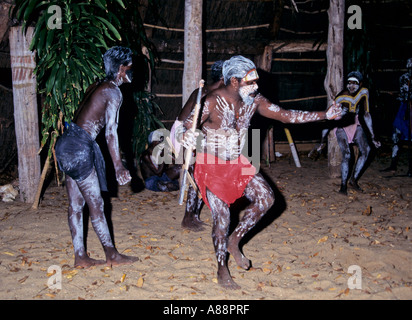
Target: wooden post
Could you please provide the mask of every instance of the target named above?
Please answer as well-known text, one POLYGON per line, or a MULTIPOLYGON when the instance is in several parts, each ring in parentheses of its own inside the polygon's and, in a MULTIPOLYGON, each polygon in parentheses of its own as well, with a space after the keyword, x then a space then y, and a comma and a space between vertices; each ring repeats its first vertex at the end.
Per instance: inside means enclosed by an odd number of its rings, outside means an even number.
MULTIPOLYGON (((273 136, 273 126, 267 130, 265 139, 263 143, 261 157, 266 160, 270 167, 271 162, 275 161, 274 141, 273 136)), ((257 67, 267 72, 271 72, 272 61, 273 57, 273 47, 270 45, 266 46, 262 55, 257 57, 256 62, 257 67)))
POLYGON ((182 91, 183 95, 182 100, 182 105, 185 104, 193 90, 197 88, 199 82, 202 78, 202 51, 203 53, 202 44, 202 26, 203 0, 185 0, 185 11, 184 34, 184 68, 182 86, 182 91))
MULTIPOLYGON (((344 28, 345 6, 345 0, 330 0, 330 6, 328 10, 329 23, 328 36, 328 41, 326 53, 327 61, 327 73, 325 78, 324 85, 327 95, 327 100, 328 106, 330 106, 338 93, 343 89, 344 80, 343 67, 344 28)), ((328 137, 328 164, 330 177, 335 178, 340 176, 340 170, 342 155, 335 136, 331 131, 328 137)))
POLYGON ((36 88, 36 79, 33 73, 35 66, 35 53, 30 51, 29 47, 32 39, 34 28, 29 27, 26 34, 24 34, 21 27, 12 27, 9 34, 13 92, 14 114, 16 136, 18 155, 18 170, 20 194, 21 201, 26 202, 33 202, 35 197, 40 177, 41 171, 39 151, 39 131, 37 101, 36 88))

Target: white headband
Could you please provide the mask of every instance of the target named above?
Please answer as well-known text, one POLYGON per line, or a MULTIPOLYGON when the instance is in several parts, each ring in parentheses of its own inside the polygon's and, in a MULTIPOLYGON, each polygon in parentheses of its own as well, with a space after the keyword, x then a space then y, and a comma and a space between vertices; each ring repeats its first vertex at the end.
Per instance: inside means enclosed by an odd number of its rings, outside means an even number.
POLYGON ((348 77, 348 81, 356 81, 359 85, 359 80, 358 79, 354 77, 350 77, 349 79, 348 77))

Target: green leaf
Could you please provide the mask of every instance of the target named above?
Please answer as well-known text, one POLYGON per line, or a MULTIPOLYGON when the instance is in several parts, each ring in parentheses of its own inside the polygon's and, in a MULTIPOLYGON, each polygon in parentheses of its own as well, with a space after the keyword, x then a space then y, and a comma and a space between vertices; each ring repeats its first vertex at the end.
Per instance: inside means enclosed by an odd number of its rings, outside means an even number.
POLYGON ((54 39, 55 30, 57 29, 52 29, 47 31, 47 36, 45 45, 45 49, 48 51, 50 49, 54 39))
POLYGON ((107 9, 105 5, 106 5, 106 2, 103 0, 95 0, 95 1, 97 5, 98 6, 102 9, 106 11, 107 9))
POLYGON ((103 22, 110 30, 119 41, 121 40, 121 37, 118 31, 117 30, 110 22, 103 18, 98 16, 96 16, 96 18, 103 22))
POLYGON ((126 8, 122 0, 116 0, 120 5, 123 9, 127 9, 126 8))
POLYGON ((29 1, 28 5, 25 10, 24 12, 23 19, 26 21, 28 21, 30 17, 33 12, 33 10, 38 3, 34 0, 30 1, 29 1))

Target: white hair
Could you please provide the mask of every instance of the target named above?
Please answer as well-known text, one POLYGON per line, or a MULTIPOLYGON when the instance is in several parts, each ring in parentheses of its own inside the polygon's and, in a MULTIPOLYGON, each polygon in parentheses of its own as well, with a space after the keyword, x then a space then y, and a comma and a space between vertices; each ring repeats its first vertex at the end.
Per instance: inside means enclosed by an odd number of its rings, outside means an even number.
POLYGON ((249 59, 239 55, 237 55, 224 62, 222 72, 224 79, 224 84, 228 84, 231 78, 233 77, 241 79, 246 76, 249 71, 256 68, 255 64, 249 59))

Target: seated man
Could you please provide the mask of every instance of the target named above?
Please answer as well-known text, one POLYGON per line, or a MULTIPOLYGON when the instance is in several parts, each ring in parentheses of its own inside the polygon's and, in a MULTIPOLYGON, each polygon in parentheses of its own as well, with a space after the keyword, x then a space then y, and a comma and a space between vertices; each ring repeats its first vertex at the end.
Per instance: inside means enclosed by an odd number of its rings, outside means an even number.
POLYGON ((159 131, 153 131, 149 136, 149 147, 141 154, 140 165, 141 173, 145 183, 146 188, 152 191, 174 191, 179 190, 179 184, 180 166, 172 164, 168 165, 161 161, 158 161, 158 157, 164 155, 160 154, 155 154, 159 149, 163 153, 165 148, 154 148, 158 145, 163 142, 163 137, 159 131))
POLYGON ((118 183, 124 185, 132 179, 129 172, 123 165, 121 160, 117 132, 119 111, 123 99, 119 86, 123 83, 130 83, 132 79, 132 52, 129 48, 119 47, 113 47, 105 53, 103 57, 106 74, 106 78, 89 87, 81 104, 68 128, 58 140, 55 147, 57 161, 60 170, 66 174, 67 190, 69 203, 68 218, 74 249, 75 260, 74 267, 88 267, 98 264, 106 263, 110 265, 132 263, 139 259, 120 254, 116 249, 112 240, 104 213, 104 205, 101 191, 107 191, 104 160, 99 147, 95 140, 101 129, 105 126, 105 135, 110 155, 112 159, 118 183), (85 250, 84 235, 83 208, 87 202, 92 225, 103 247, 106 257, 106 261, 101 261, 90 258, 85 250))

